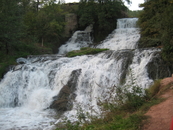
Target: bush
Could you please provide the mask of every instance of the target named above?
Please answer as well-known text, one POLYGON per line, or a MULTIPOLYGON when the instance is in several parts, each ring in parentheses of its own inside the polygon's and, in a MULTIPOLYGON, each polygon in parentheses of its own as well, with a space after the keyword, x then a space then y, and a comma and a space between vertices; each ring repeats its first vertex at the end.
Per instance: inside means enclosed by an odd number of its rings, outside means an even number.
POLYGON ((147 93, 148 98, 150 98, 150 99, 155 97, 158 93, 160 90, 160 81, 162 80, 157 80, 155 81, 154 81, 153 85, 151 85, 146 91, 146 95, 147 93))
POLYGON ((125 103, 122 105, 122 109, 126 110, 127 111, 132 112, 137 110, 146 102, 145 95, 143 93, 141 88, 136 86, 134 87, 133 87, 131 92, 130 92, 127 90, 125 90, 125 94, 124 94, 126 99, 125 103))

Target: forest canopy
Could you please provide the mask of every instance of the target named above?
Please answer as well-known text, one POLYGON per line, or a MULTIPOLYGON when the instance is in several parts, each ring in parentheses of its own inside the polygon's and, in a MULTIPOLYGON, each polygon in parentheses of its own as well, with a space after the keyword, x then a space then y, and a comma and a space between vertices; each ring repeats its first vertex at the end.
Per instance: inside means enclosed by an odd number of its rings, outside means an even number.
POLYGON ((142 47, 157 47, 162 48, 162 55, 164 59, 171 61, 173 61, 173 21, 172 23, 173 15, 173 0, 149 0, 140 6, 145 8, 143 10, 139 17, 139 25, 141 29, 141 38, 139 42, 140 43, 139 46, 142 47))
MULTIPOLYGON (((98 42, 102 40, 111 32, 116 28, 116 20, 119 18, 127 17, 126 13, 127 11, 128 10, 123 1, 113 0, 80 0, 79 5, 78 14, 79 18, 79 22, 80 28, 83 28, 91 24, 93 25, 94 29, 94 37, 95 42, 98 42), (96 30, 98 31, 95 31, 96 30)), ((128 2, 130 2, 129 0, 128 2)))
MULTIPOLYGON (((100 0, 96 1, 92 0, 82 0, 78 3, 65 4, 63 1, 49 0, 0 0, 0 74, 2 77, 2 71, 4 71, 7 66, 15 63, 15 59, 19 57, 25 57, 28 55, 32 55, 49 53, 57 53, 58 47, 65 43, 65 42, 69 37, 65 37, 65 29, 66 23, 65 18, 67 14, 72 13, 76 14, 78 19, 78 27, 75 29, 84 29, 87 25, 93 24, 94 28, 93 38, 98 42, 104 39, 109 33, 115 29, 116 25, 116 18, 127 17, 126 12, 127 8, 121 0, 100 0)), ((126 1, 130 2, 129 0, 126 1)))
POLYGON ((12 54, 13 55, 20 51, 26 52, 29 54, 35 54, 38 52, 36 48, 36 42, 40 46, 44 46, 48 45, 48 47, 54 48, 53 45, 59 46, 64 42, 60 42, 64 39, 65 17, 65 15, 69 13, 75 13, 78 15, 79 23, 79 28, 77 29, 82 29, 91 24, 94 24, 94 32, 98 35, 104 34, 105 35, 109 34, 116 26, 116 19, 122 17, 123 17, 123 11, 125 12, 127 9, 122 1, 112 0, 114 1, 108 0, 102 0, 96 1, 92 0, 86 1, 81 0, 77 5, 72 7, 65 4, 59 1, 53 0, 12 0, 14 1, 8 0, 0 0, 0 50, 8 55, 12 54))

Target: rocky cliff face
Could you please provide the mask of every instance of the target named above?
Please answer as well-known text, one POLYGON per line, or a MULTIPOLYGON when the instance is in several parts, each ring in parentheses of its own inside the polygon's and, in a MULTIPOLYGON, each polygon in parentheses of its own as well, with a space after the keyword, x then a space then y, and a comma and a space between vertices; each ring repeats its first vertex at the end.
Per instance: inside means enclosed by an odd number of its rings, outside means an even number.
POLYGON ((65 17, 66 24, 65 29, 65 35, 66 37, 70 37, 73 32, 76 31, 78 22, 77 21, 77 15, 73 13, 69 13, 71 14, 67 14, 65 17))
POLYGON ((170 71, 173 69, 173 65, 168 65, 162 58, 160 54, 160 52, 159 52, 155 53, 155 54, 152 61, 149 62, 147 66, 148 69, 147 70, 149 75, 148 75, 151 79, 155 80, 153 79, 162 79, 168 76, 171 76, 172 72, 170 71))

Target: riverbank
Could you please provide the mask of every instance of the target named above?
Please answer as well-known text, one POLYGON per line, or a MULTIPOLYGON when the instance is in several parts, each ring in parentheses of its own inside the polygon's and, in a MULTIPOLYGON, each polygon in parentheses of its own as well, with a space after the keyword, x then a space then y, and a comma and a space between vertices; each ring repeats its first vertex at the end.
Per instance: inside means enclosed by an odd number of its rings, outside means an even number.
POLYGON ((173 104, 173 88, 172 90, 173 77, 169 77, 161 80, 157 80, 150 88, 146 90, 146 95, 145 97, 141 97, 140 92, 140 90, 136 97, 135 93, 132 94, 128 93, 124 94, 129 96, 126 102, 120 106, 106 102, 101 104, 105 110, 104 117, 100 119, 101 118, 92 117, 91 120, 93 120, 89 123, 81 118, 79 119, 84 121, 85 122, 82 126, 81 128, 80 124, 81 122, 74 123, 66 122, 65 126, 61 126, 61 128, 57 128, 56 130, 60 130, 64 129, 71 130, 84 130, 82 129, 91 130, 119 130, 117 129, 126 130, 156 130, 154 129, 161 130, 166 130, 170 129, 171 120, 173 116, 173 110, 172 112, 173 104))
POLYGON ((173 116, 173 88, 172 90, 173 77, 168 77, 170 78, 166 78, 161 81, 162 85, 163 88, 168 87, 165 92, 158 97, 166 99, 164 101, 158 104, 153 106, 147 111, 145 115, 151 117, 148 120, 148 121, 144 126, 142 130, 169 130, 170 128, 171 120, 173 116))

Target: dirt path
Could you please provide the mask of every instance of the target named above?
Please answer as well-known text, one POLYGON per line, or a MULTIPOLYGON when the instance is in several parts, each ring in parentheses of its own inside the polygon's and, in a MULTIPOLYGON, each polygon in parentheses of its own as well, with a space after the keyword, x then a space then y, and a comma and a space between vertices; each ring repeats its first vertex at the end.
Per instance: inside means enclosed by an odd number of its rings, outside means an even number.
MULTIPOLYGON (((147 124, 145 126, 144 124, 143 130, 170 130, 170 126, 172 117, 173 117, 173 89, 169 88, 171 89, 168 89, 165 93, 160 96, 167 99, 166 100, 157 105, 152 106, 149 110, 145 115, 152 117, 149 119, 147 124)), ((161 81, 162 85, 162 88, 163 86, 168 84, 173 83, 173 77, 168 77, 170 78, 166 78, 161 81)))

